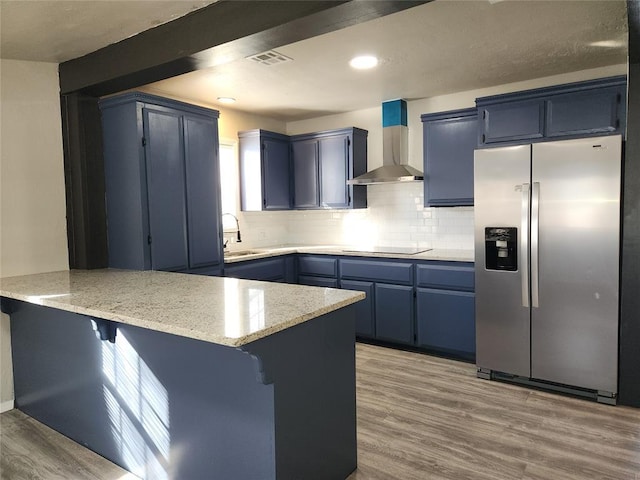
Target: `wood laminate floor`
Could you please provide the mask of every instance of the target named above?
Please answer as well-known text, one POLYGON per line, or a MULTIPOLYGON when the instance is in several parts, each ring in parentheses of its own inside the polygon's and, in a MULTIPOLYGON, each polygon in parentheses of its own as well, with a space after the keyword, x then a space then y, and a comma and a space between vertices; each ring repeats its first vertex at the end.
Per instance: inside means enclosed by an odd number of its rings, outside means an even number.
MULTIPOLYGON (((640 480, 640 409, 606 406, 587 401, 476 378, 474 365, 429 356, 362 344, 357 344, 358 469, 348 480, 418 479, 431 480, 640 480)), ((86 480, 127 480, 135 478, 118 467, 42 425, 18 411, 14 410, 0 415, 1 452, 0 459, 0 478, 8 480, 86 480)))

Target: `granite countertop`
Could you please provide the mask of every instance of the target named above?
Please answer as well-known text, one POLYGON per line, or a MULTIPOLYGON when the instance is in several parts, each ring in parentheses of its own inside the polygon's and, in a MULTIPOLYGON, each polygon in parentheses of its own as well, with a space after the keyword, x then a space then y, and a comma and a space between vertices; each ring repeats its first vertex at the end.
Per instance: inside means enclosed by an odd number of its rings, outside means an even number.
POLYGON ((263 247, 244 250, 240 249, 235 251, 225 252, 224 262, 228 264, 237 262, 297 253, 322 254, 331 255, 388 258, 393 258, 415 260, 430 260, 449 261, 474 262, 474 250, 434 249, 416 254, 382 253, 376 252, 354 251, 354 247, 342 246, 306 246, 287 245, 283 246, 263 247))
POLYGON ((366 298, 362 292, 295 285, 153 271, 104 270, 73 270, 4 278, 0 278, 0 296, 176 335, 233 347, 241 346, 366 298))

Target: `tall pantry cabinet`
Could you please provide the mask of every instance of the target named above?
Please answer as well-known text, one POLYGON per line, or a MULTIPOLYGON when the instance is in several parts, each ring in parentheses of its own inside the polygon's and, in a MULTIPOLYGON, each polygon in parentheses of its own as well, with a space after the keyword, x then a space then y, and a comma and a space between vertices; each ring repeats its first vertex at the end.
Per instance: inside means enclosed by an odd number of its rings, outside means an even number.
POLYGON ((219 172, 217 111, 141 93, 127 93, 101 101, 104 147, 109 261, 110 268, 146 269, 217 275, 221 274, 223 265, 222 230, 220 210, 220 183, 219 172))

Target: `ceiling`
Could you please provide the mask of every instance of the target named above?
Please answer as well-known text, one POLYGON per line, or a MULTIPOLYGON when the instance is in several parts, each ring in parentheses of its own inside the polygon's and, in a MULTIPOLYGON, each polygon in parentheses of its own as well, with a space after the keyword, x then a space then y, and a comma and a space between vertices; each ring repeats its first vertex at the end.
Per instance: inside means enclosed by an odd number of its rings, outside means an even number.
MULTIPOLYGON (((625 1, 507 0, 437 0, 436 1, 341 30, 277 48, 277 52, 290 57, 292 61, 269 66, 243 59, 148 85, 148 91, 217 106, 217 96, 231 96, 238 100, 231 108, 289 121, 373 107, 388 99, 403 98, 411 100, 599 67, 627 63, 627 18, 625 1), (373 70, 355 72, 347 64, 351 56, 370 52, 380 58, 381 64, 373 70)), ((212 2, 208 1, 53 1, 3 0, 1 19, 2 57, 59 62, 82 55, 108 44, 182 15, 212 2)))
POLYGON ((59 63, 85 55, 106 46, 179 17, 212 3, 217 0, 15 0, 0 0, 0 56, 4 59, 13 59, 59 63))

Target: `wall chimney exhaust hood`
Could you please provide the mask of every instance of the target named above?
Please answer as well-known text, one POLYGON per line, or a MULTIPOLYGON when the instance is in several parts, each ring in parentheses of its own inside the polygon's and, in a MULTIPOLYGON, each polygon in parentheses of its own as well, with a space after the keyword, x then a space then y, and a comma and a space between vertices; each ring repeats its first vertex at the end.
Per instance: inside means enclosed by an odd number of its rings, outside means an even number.
POLYGON ((347 181, 348 185, 362 185, 423 180, 423 173, 408 164, 408 134, 406 101, 401 99, 383 102, 382 107, 383 137, 383 166, 347 181))

